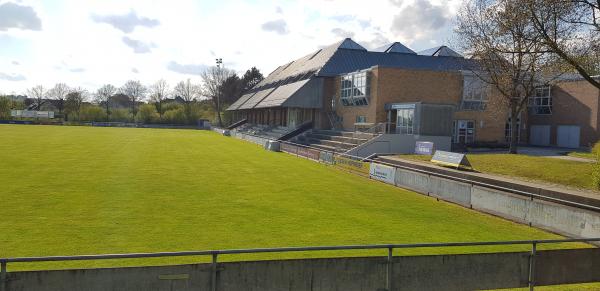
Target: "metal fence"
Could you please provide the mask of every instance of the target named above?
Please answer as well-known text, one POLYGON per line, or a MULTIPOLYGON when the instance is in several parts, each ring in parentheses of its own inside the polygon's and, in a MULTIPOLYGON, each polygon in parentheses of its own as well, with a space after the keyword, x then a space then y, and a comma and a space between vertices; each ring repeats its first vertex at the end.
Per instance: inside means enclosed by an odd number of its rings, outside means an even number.
POLYGON ((393 253, 393 249, 428 248, 455 247, 492 246, 515 245, 530 245, 531 247, 529 258, 528 283, 530 290, 533 290, 536 284, 535 277, 535 261, 538 244, 551 244, 581 242, 599 242, 600 238, 590 238, 586 239, 568 239, 534 240, 500 241, 472 242, 428 243, 400 244, 356 245, 334 246, 294 247, 220 250, 191 251, 175 252, 143 253, 113 254, 68 256, 24 257, 4 258, 0 258, 0 290, 5 291, 5 284, 7 277, 7 267, 9 263, 21 263, 44 262, 67 261, 100 260, 129 259, 144 258, 172 257, 193 256, 212 256, 211 269, 211 290, 216 291, 217 281, 217 264, 219 255, 246 254, 275 253, 327 251, 338 250, 371 250, 382 249, 387 250, 386 281, 386 290, 392 290, 393 253))

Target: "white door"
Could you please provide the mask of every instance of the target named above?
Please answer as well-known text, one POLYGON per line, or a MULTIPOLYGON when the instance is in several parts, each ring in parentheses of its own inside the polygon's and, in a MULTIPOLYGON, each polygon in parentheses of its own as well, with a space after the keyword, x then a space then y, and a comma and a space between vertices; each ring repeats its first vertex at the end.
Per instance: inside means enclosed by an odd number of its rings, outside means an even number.
POLYGON ((559 147, 574 148, 580 148, 580 126, 564 125, 559 125, 557 129, 557 144, 559 147))
POLYGON ((530 143, 531 145, 542 146, 549 146, 550 144, 550 125, 532 125, 530 128, 530 143))

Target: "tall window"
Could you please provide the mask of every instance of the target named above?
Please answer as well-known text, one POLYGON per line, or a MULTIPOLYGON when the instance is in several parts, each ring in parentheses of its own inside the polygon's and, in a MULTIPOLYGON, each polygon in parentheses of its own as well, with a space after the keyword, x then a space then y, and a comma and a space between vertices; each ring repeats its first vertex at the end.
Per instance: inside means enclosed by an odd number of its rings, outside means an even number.
POLYGON ((404 134, 413 134, 414 132, 414 109, 398 109, 397 112, 397 125, 396 129, 397 133, 404 134))
POLYGON ((551 90, 550 86, 540 86, 535 89, 535 96, 529 97, 529 105, 531 113, 539 115, 546 115, 552 113, 552 103, 551 90))
POLYGON ((368 99, 370 91, 369 80, 369 75, 367 71, 363 71, 345 75, 341 77, 341 93, 340 99, 341 103, 345 106, 363 106, 368 105, 368 99))
POLYGON ((461 110, 485 110, 488 99, 488 94, 489 86, 478 77, 471 75, 464 75, 463 88, 463 96, 461 104, 461 110))

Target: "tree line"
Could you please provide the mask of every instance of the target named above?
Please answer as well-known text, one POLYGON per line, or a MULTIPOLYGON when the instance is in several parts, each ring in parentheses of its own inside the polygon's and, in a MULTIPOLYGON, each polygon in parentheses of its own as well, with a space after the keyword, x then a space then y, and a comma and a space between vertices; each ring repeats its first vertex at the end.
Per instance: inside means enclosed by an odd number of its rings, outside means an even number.
MULTIPOLYGON (((498 101, 508 109, 510 116, 509 122, 512 129, 517 129, 518 116, 528 107, 529 97, 535 96, 538 86, 550 84, 561 76, 562 72, 573 72, 600 90, 600 78, 594 75, 600 74, 600 0, 467 0, 463 4, 458 14, 455 32, 458 38, 458 46, 469 56, 477 60, 477 66, 472 72, 498 93, 498 101)), ((519 130, 511 130, 509 153, 516 153, 519 130)))
POLYGON ((30 101, 29 107, 23 102, 0 96, 0 119, 10 118, 10 110, 31 108, 37 110, 50 106, 56 108, 57 116, 67 121, 113 121, 157 123, 194 124, 199 118, 208 119, 215 122, 223 127, 223 112, 227 105, 236 101, 242 94, 264 79, 261 72, 255 67, 248 69, 240 78, 235 71, 220 67, 209 67, 200 74, 201 83, 196 83, 189 79, 183 80, 172 86, 163 78, 147 86, 136 80, 127 80, 120 88, 108 83, 92 92, 80 87, 71 87, 64 83, 59 83, 48 89, 41 85, 35 86, 27 90, 26 94, 30 101))

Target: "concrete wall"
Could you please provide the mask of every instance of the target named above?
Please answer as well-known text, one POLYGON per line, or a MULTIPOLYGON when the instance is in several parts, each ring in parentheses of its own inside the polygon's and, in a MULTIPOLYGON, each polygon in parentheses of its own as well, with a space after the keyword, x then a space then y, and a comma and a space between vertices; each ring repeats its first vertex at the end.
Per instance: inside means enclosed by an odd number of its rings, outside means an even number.
MULTIPOLYGON (((218 263, 216 290, 223 291, 236 290, 259 291, 327 291, 331 290, 360 291, 386 290, 388 261, 386 257, 306 259, 218 263)), ((512 253, 500 253, 393 257, 391 290, 474 290, 525 287, 528 283, 529 252, 512 253)), ((211 263, 190 265, 70 270, 18 272, 9 272, 5 291, 115 291, 138 290, 158 291, 167 290, 211 290, 211 263)), ((536 257, 535 278, 538 285, 551 284, 578 283, 600 281, 600 274, 595 266, 600 262, 600 249, 580 249, 574 250, 540 251, 536 257)))
POLYGON ((366 157, 374 153, 400 153, 405 154, 414 153, 416 141, 424 141, 433 142, 437 150, 444 150, 449 151, 451 147, 451 137, 447 136, 436 136, 414 135, 388 134, 384 134, 375 138, 364 144, 350 150, 346 153, 352 155, 362 157, 366 157))
POLYGON ((559 233, 571 237, 578 237, 591 238, 600 237, 600 213, 537 199, 484 187, 477 186, 431 175, 403 169, 396 169, 395 186, 405 188, 480 211, 509 219, 513 221, 534 226, 543 229, 559 233))

